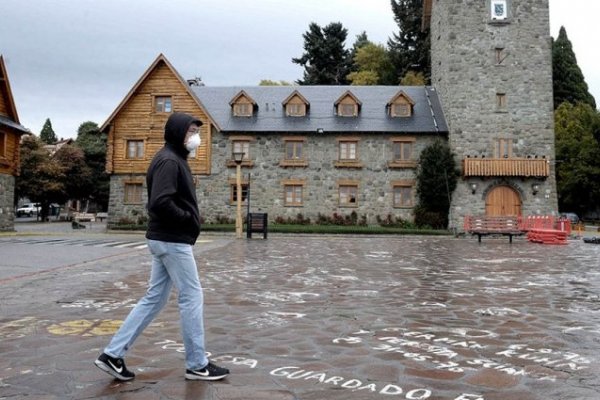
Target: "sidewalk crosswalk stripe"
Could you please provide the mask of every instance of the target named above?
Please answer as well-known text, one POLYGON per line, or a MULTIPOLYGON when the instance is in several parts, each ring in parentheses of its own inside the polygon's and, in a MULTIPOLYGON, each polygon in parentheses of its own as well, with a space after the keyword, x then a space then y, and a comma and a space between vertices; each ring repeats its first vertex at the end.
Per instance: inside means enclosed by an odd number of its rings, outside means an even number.
POLYGON ((0 243, 13 243, 23 245, 34 245, 57 246, 84 246, 99 247, 116 248, 123 249, 121 248, 144 249, 148 247, 145 241, 125 241, 121 240, 119 241, 104 239, 80 239, 58 238, 49 239, 23 238, 13 238, 6 240, 0 240, 0 243))

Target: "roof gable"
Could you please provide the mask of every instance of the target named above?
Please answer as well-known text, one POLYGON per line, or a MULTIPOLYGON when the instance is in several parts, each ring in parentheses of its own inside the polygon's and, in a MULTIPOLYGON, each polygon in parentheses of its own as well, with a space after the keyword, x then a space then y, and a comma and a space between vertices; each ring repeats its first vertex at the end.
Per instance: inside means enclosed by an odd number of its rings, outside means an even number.
POLYGON ((214 120, 210 116, 206 109, 199 99, 195 95, 188 84, 175 69, 163 54, 161 53, 138 80, 125 97, 100 128, 100 131, 104 131, 113 121, 119 113, 129 102, 135 94, 138 89, 147 81, 154 71, 164 64, 181 84, 184 89, 191 97, 208 117, 213 125, 218 126, 214 120))
POLYGON ((2 55, 0 55, 0 94, 3 98, 3 102, 7 105, 7 110, 6 116, 10 118, 13 122, 19 123, 19 120, 11 89, 10 84, 5 66, 4 60, 2 55))
POLYGON ((6 126, 15 129, 16 134, 31 133, 28 129, 24 127, 20 124, 16 106, 13 97, 8 76, 3 57, 4 56, 0 55, 0 93, 1 99, 0 103, 4 105, 3 108, 5 110, 0 110, 0 125, 6 126))
POLYGON ((241 90, 240 92, 233 97, 229 103, 232 107, 235 103, 239 103, 241 99, 246 99, 246 101, 256 107, 256 103, 252 97, 247 94, 244 90, 241 90))
POLYGON ((349 90, 348 90, 342 94, 334 103, 334 106, 337 106, 348 97, 350 97, 357 105, 361 106, 362 104, 362 102, 349 90))
POLYGON ((297 98, 301 100, 307 107, 311 104, 306 99, 298 90, 294 90, 287 98, 282 101, 282 105, 285 106, 291 101, 295 98, 297 98))
POLYGON ((415 104, 414 100, 409 96, 402 90, 400 90, 389 101, 387 104, 389 106, 395 103, 401 102, 403 101, 397 101, 402 98, 413 107, 415 104))

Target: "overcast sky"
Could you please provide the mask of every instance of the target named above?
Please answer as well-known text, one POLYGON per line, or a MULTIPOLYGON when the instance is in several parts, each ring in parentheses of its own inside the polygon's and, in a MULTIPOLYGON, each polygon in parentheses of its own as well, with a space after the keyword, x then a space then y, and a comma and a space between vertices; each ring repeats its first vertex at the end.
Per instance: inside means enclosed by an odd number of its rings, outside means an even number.
MULTIPOLYGON (((303 68, 291 62, 291 57, 299 57, 303 51, 303 34, 312 20, 322 26, 339 21, 349 30, 346 46, 351 47, 357 35, 366 30, 370 40, 384 44, 398 28, 394 21, 389 0, 168 0, 0 0, 0 52, 4 57, 21 124, 38 135, 47 117, 51 119, 54 130, 59 138, 75 137, 80 123, 90 120, 102 125, 139 78, 159 54, 163 53, 185 79, 199 76, 209 86, 257 85, 261 79, 293 81, 302 77, 303 68)), ((600 104, 600 53, 597 49, 600 42, 596 26, 600 12, 600 0, 550 0, 551 25, 550 34, 556 38, 561 24, 565 27, 591 92, 600 104)))

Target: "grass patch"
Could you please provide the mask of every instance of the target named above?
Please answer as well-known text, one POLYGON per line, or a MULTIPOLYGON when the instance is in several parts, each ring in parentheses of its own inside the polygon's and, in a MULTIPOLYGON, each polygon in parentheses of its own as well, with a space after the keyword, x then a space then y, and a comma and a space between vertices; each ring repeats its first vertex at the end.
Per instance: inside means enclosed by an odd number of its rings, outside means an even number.
MULTIPOLYGON (((268 229, 268 233, 309 234, 348 234, 401 235, 451 235, 451 231, 445 230, 406 228, 385 227, 377 226, 365 226, 353 225, 349 226, 335 225, 306 225, 284 224, 269 224, 268 229)), ((235 224, 204 224, 200 227, 202 232, 235 232, 235 224)), ((113 230, 136 231, 146 231, 146 225, 116 225, 109 228, 113 230)))

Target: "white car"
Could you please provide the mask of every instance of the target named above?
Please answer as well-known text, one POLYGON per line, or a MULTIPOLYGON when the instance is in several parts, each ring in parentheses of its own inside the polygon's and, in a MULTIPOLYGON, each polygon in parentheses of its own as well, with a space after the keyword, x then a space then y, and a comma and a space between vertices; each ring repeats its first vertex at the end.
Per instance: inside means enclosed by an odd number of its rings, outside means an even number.
POLYGON ((23 205, 17 209, 16 214, 17 217, 26 216, 32 217, 33 215, 37 215, 40 210, 40 204, 38 203, 28 203, 23 205))

